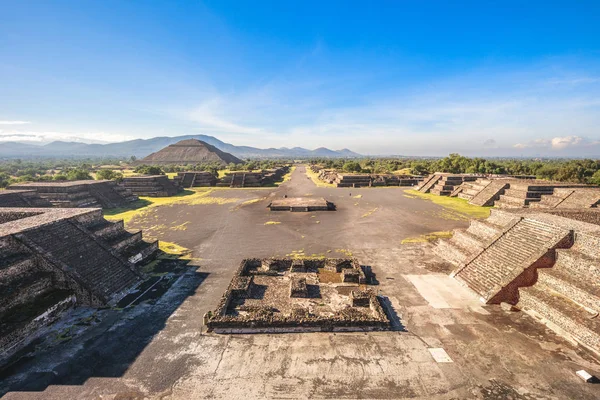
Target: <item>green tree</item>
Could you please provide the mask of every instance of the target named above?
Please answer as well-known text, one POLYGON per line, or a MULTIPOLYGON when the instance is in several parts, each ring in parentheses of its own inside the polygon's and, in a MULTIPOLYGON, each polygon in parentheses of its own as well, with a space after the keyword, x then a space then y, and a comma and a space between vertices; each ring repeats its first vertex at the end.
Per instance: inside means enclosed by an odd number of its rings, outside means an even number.
POLYGON ((101 180, 117 180, 119 181, 123 179, 123 174, 110 169, 101 169, 103 170, 99 170, 96 174, 96 179, 101 180))

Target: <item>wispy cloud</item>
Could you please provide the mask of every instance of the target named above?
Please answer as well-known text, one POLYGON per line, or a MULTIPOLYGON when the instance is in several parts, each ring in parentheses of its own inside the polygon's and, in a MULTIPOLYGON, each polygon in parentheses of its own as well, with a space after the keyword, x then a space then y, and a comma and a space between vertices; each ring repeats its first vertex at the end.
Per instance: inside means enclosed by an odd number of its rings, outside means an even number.
POLYGON ((28 131, 0 130, 0 142, 14 141, 25 142, 35 144, 43 144, 55 141, 62 141, 86 143, 106 143, 117 142, 134 139, 134 137, 127 135, 103 132, 67 132, 45 131, 28 131))
POLYGON ((29 124, 32 122, 27 121, 13 120, 0 120, 0 125, 22 125, 29 124))
POLYGON ((234 143, 267 147, 291 146, 347 148, 369 154, 409 154, 442 155, 457 151, 467 154, 481 153, 509 155, 525 149, 551 150, 556 153, 588 148, 584 143, 596 143, 600 124, 600 80, 588 74, 540 65, 505 71, 501 69, 475 71, 443 80, 429 82, 426 86, 421 82, 359 90, 352 79, 280 76, 261 85, 246 87, 244 91, 214 93, 189 110, 185 118, 195 122, 202 132, 218 134, 220 138, 234 143))
POLYGON ((229 105, 224 102, 222 98, 214 98, 204 102, 189 113, 189 119, 199 124, 199 129, 206 129, 215 132, 222 132, 236 134, 258 134, 262 132, 262 129, 238 124, 229 120, 226 110, 229 105))

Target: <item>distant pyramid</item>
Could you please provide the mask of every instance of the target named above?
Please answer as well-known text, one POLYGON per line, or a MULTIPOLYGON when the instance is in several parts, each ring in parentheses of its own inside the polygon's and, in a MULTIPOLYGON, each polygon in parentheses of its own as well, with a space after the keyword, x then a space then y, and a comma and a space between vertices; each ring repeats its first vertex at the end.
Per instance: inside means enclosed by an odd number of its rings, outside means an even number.
POLYGON ((163 165, 168 164, 177 165, 216 162, 223 164, 236 163, 242 163, 243 161, 229 153, 224 152, 213 146, 205 142, 195 139, 187 139, 168 146, 158 151, 153 153, 138 161, 138 164, 148 164, 152 165, 159 164, 163 165))

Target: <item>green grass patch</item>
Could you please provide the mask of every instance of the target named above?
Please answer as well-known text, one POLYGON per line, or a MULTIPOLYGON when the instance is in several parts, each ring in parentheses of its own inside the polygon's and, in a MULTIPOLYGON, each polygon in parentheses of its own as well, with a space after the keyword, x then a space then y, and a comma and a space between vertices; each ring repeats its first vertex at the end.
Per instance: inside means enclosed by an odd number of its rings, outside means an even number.
POLYGON ((214 204, 225 204, 238 202, 241 199, 233 198, 227 198, 211 196, 217 189, 211 188, 195 188, 186 190, 170 197, 140 197, 140 199, 126 207, 110 209, 104 211, 105 218, 109 220, 124 220, 126 225, 135 217, 143 215, 153 208, 160 206, 171 206, 177 204, 197 205, 214 204))
POLYGON ((439 215, 444 219, 471 219, 469 218, 483 219, 489 217, 491 207, 482 207, 469 204, 467 200, 456 197, 443 196, 427 193, 422 193, 413 189, 409 189, 404 192, 404 196, 410 198, 418 198, 428 200, 447 209, 452 211, 455 214, 455 218, 451 218, 451 215, 439 215))
POLYGON ((277 221, 268 221, 263 224, 265 225, 278 225, 282 223, 278 221, 277 221))
POLYGON ((437 232, 433 232, 428 234, 420 235, 416 237, 407 238, 402 240, 400 244, 415 243, 423 243, 433 241, 437 239, 448 238, 452 237, 453 233, 452 231, 441 231, 437 232))

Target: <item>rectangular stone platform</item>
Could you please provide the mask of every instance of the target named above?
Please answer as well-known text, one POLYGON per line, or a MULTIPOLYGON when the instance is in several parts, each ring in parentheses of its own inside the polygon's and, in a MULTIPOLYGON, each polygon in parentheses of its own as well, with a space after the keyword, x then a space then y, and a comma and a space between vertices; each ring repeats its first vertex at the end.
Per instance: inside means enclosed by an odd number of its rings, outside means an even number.
POLYGON ((221 301, 208 323, 208 327, 218 333, 298 332, 331 331, 364 331, 389 329, 389 321, 377 295, 367 287, 364 272, 356 260, 350 259, 315 259, 298 260, 286 259, 247 259, 242 261, 221 301), (355 282, 345 282, 344 276, 355 275, 355 282))
POLYGON ((274 200, 267 206, 272 211, 285 211, 300 212, 323 211, 328 211, 335 210, 335 206, 331 203, 322 198, 298 197, 296 198, 287 198, 274 200))
POLYGON ((53 205, 48 201, 40 197, 35 190, 0 190, 0 207, 50 207, 53 205))
POLYGON ((136 201, 138 198, 125 188, 117 185, 117 181, 103 180, 80 180, 80 181, 48 182, 29 182, 14 184, 8 187, 9 190, 35 190, 40 197, 50 202, 55 207, 72 208, 70 207, 89 208, 95 207, 110 208, 121 207, 126 205, 131 202, 136 201))
POLYGON ((178 182, 170 180, 164 175, 144 175, 140 176, 125 177, 119 185, 130 191, 136 196, 157 197, 166 197, 175 195, 182 190, 178 182))

